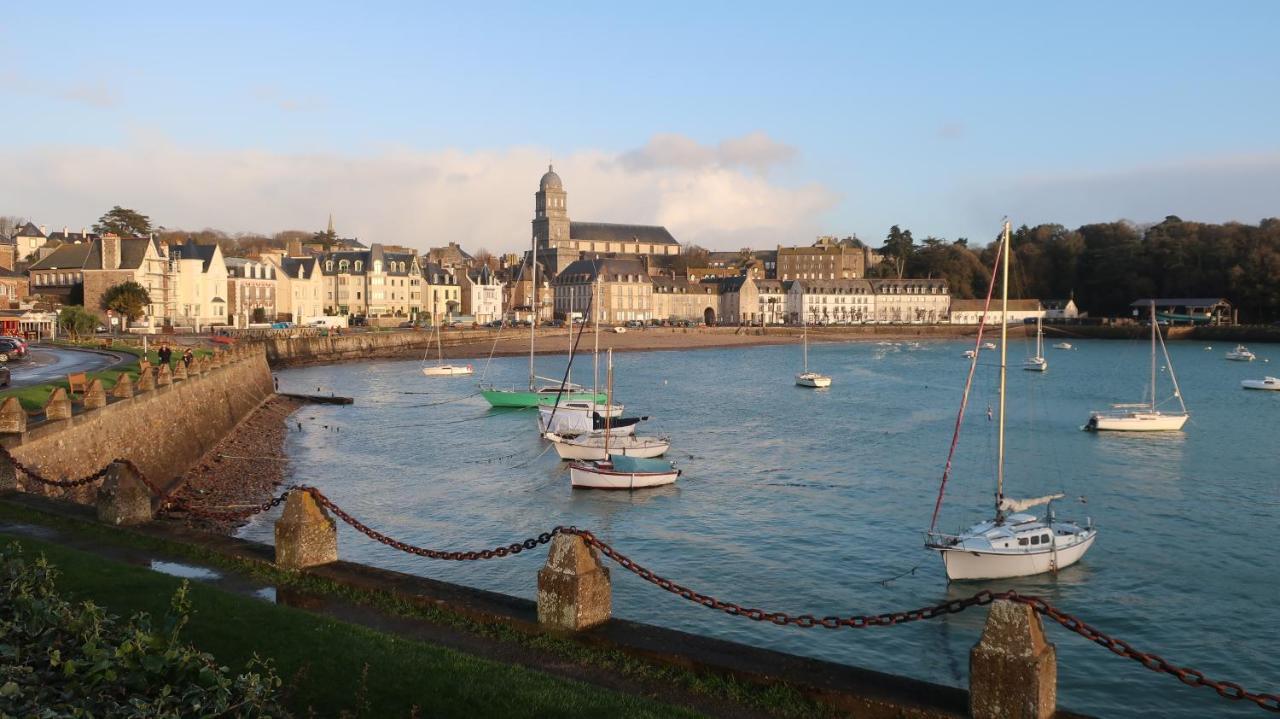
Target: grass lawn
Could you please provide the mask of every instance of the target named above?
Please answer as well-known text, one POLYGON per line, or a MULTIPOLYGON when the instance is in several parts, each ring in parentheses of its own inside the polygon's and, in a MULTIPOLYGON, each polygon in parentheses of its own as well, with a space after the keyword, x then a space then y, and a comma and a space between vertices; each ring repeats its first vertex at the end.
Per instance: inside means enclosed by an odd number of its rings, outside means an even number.
MULTIPOLYGON (((191 588, 193 615, 184 637, 237 672, 255 654, 271 658, 293 694, 290 703, 297 715, 335 716, 344 711, 363 717, 408 717, 416 706, 418 717, 570 717, 579 716, 648 717, 697 716, 688 710, 465 655, 446 648, 406 640, 287 607, 236 595, 193 582, 191 588)), ((17 541, 32 558, 41 552, 62 572, 57 582, 59 591, 72 600, 89 599, 120 616, 144 611, 161 618, 182 580, 35 539, 5 537, 3 541, 17 541)))
MULTIPOLYGON (((16 396, 27 411, 41 411, 55 388, 60 387, 68 390, 69 386, 65 377, 57 381, 15 389, 0 390, 0 401, 10 396, 16 396)), ((138 377, 138 360, 114 368, 87 373, 89 380, 100 379, 104 387, 108 392, 114 387, 120 375, 128 374, 135 383, 138 377)), ((57 341, 45 344, 59 347, 93 349, 103 349, 98 342, 81 342, 57 341)), ((142 348, 114 343, 108 350, 141 358, 142 348)), ((146 354, 152 366, 159 366, 159 356, 153 348, 146 354)), ((202 348, 195 348, 194 353, 197 358, 212 356, 214 351, 202 348)), ((175 352, 171 365, 180 361, 181 350, 175 352)))

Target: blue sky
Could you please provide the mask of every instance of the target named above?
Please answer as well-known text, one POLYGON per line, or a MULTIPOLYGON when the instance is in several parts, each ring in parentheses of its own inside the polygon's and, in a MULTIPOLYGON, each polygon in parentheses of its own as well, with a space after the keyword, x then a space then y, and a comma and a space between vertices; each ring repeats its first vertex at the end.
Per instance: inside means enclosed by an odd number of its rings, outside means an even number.
POLYGON ((320 225, 331 210, 342 228, 372 239, 426 246, 454 238, 500 250, 525 241, 535 185, 548 157, 563 166, 572 215, 584 219, 665 223, 680 239, 727 247, 802 242, 821 232, 880 240, 892 223, 942 237, 992 235, 1004 213, 1021 222, 1185 218, 1250 221, 1280 213, 1280 43, 1280 3, 1072 3, 1048 8, 1025 3, 807 4, 485 4, 219 3, 197 8, 171 3, 21 5, 7 9, 0 60, 0 92, 26 110, 0 116, 0 148, 38 173, 0 181, 0 213, 26 215, 52 226, 85 224, 113 204, 132 204, 171 226, 267 231, 320 225), (760 155, 723 151, 724 143, 744 138, 760 155), (643 169, 618 159, 648 153, 643 169))

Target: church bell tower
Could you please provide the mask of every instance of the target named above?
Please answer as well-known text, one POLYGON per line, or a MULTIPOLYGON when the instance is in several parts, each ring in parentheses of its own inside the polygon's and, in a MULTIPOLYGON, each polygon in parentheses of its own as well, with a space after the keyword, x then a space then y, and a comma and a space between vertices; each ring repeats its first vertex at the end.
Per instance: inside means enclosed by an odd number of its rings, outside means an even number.
POLYGON ((567 212, 567 196, 560 177, 555 173, 553 167, 549 164, 548 171, 541 177, 539 189, 535 196, 535 216, 532 222, 534 239, 539 248, 548 248, 560 246, 566 247, 570 237, 570 221, 567 212))

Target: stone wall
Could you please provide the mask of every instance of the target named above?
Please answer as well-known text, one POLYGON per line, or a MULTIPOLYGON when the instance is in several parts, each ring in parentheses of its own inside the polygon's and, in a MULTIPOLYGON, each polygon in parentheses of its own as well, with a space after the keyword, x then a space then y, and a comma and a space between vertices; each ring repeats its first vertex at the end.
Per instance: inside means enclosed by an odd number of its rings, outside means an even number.
MULTIPOLYGON (((373 358, 401 357, 420 354, 435 346, 434 333, 426 329, 391 332, 346 332, 338 335, 297 337, 269 337, 263 343, 267 360, 272 366, 279 367, 373 358)), ((488 330, 457 330, 444 333, 443 344, 447 346, 492 339, 493 333, 488 330)))
MULTIPOLYGON (((261 346, 252 346, 219 353, 212 359, 196 360, 189 374, 179 369, 174 377, 164 370, 149 382, 140 379, 129 397, 117 396, 125 393, 120 385, 105 394, 97 381, 69 419, 47 419, 29 423, 15 397, 0 406, 0 440, 19 461, 54 479, 84 477, 117 458, 131 459, 150 480, 168 487, 273 393, 273 379, 261 346)), ((24 491, 65 496, 82 501, 91 501, 93 487, 78 492, 49 488, 28 480, 22 483, 24 491)), ((59 389, 50 401, 67 401, 59 389)), ((58 415, 48 408, 45 415, 58 415)))

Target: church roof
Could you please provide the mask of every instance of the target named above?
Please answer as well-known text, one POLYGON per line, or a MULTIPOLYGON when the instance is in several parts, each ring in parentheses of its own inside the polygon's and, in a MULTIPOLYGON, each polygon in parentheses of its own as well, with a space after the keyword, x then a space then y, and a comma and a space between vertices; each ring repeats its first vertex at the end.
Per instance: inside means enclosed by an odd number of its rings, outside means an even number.
POLYGON ((563 185, 561 179, 558 174, 554 172, 553 166, 549 164, 547 172, 541 177, 540 184, 540 190, 545 191, 549 189, 556 190, 563 190, 563 185))
POLYGON ((570 239, 575 240, 609 242, 639 242, 674 245, 679 244, 665 227, 657 226, 588 222, 575 222, 570 222, 570 239))

